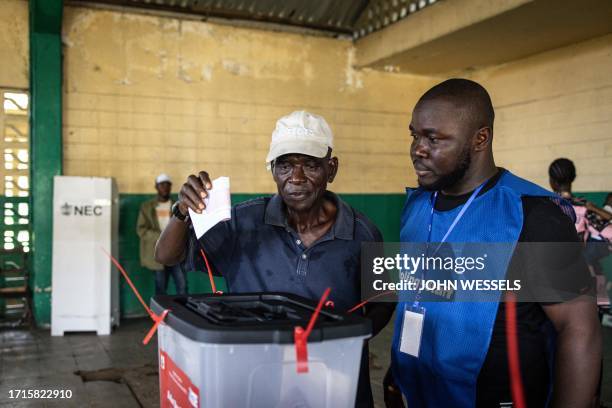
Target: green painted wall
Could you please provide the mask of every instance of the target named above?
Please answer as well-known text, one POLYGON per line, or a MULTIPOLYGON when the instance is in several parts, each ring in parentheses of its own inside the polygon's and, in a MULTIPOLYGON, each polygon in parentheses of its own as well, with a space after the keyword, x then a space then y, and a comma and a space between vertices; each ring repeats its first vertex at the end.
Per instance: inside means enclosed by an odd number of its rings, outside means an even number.
MULTIPOLYGON (((136 224, 140 205, 145 201, 153 197, 153 195, 129 194, 121 194, 120 200, 119 245, 119 261, 126 271, 145 300, 153 296, 155 287, 154 282, 154 276, 151 271, 140 266, 139 255, 139 238, 136 233, 136 224)), ((125 281, 121 276, 120 281, 120 308, 122 317, 144 316, 145 312, 125 281)), ((191 271, 188 272, 189 288, 192 293, 203 293, 210 292, 210 283, 206 274, 191 271)), ((216 278, 216 284, 219 290, 225 290, 225 284, 222 278, 216 278)), ((169 293, 175 293, 174 283, 170 279, 169 293)))
POLYGON ((606 192, 588 192, 582 193, 578 192, 573 194, 578 197, 583 198, 593 203, 598 206, 603 206, 608 193, 606 192))
MULTIPOLYGON (((139 239, 135 231, 136 222, 140 204, 154 196, 152 195, 121 194, 120 199, 120 240, 119 245, 120 261, 146 300, 154 294, 154 278, 150 272, 140 267, 139 258, 139 239)), ((399 219, 405 196, 401 194, 341 194, 342 198, 353 207, 367 215, 380 229, 386 241, 399 241, 399 219)), ((121 306, 122 317, 141 316, 145 313, 128 286, 122 279, 120 292, 121 306)), ((211 291, 207 275, 202 272, 192 271, 188 273, 190 293, 203 293, 211 291)), ((601 206, 607 194, 603 192, 577 193, 579 195, 601 206)), ((232 194, 232 204, 261 196, 260 194, 232 194)), ((221 290, 225 290, 225 285, 222 278, 216 278, 216 286, 221 290)), ((608 259, 607 270, 612 271, 612 259, 608 259)), ((174 291, 173 283, 170 284, 170 294, 174 291)))
MULTIPOLYGON (((149 299, 154 294, 154 278, 151 272, 141 267, 139 261, 139 240, 135 230, 139 208, 141 203, 153 197, 153 195, 133 194, 120 194, 120 203, 119 247, 120 261, 145 299, 149 299)), ((397 241, 399 234, 399 217, 403 206, 404 194, 341 194, 342 198, 355 208, 367 215, 379 227, 387 241, 397 241)), ((145 316, 144 311, 124 280, 120 277, 120 297, 122 317, 145 316)), ((203 293, 211 291, 207 275, 202 272, 192 271, 187 273, 191 293, 203 293)), ((597 204, 601 204, 608 193, 602 192, 576 194, 592 201, 597 204)), ((233 194, 232 199, 233 204, 260 196, 258 194, 233 194)), ((50 316, 50 302, 47 300, 39 305, 40 316, 50 316)), ((216 285, 221 291, 226 289, 222 278, 216 278, 216 285)), ((169 289, 170 293, 175 292, 172 280, 169 289)), ((607 269, 612 269, 611 264, 607 269)))

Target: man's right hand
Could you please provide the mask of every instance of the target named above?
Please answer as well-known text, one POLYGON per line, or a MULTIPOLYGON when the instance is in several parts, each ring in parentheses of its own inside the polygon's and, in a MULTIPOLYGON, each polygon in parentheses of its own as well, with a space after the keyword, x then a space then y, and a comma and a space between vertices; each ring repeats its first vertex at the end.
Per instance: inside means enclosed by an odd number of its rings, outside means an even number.
POLYGON ((208 195, 208 190, 212 188, 212 183, 208 174, 206 171, 200 171, 197 176, 192 174, 188 177, 186 181, 182 186, 179 192, 179 209, 183 215, 188 215, 188 208, 190 208, 197 213, 201 213, 206 207, 204 200, 208 195))

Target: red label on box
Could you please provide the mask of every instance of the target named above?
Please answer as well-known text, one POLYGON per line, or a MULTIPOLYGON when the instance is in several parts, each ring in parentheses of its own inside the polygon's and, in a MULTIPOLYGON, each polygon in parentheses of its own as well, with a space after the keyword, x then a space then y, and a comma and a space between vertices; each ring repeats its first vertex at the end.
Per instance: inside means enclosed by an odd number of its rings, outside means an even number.
POLYGON ((164 351, 160 349, 159 362, 160 394, 160 406, 163 408, 187 408, 191 407, 200 408, 199 392, 198 388, 193 384, 189 378, 172 360, 164 351))

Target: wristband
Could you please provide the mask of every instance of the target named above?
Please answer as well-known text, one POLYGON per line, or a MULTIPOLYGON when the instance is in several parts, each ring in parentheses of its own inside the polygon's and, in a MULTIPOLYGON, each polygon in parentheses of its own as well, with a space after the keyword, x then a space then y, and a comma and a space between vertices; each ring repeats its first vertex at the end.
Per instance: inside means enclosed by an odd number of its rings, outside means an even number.
POLYGON ((171 209, 171 212, 173 216, 174 216, 181 221, 185 222, 185 221, 188 217, 188 215, 183 215, 180 210, 179 207, 179 201, 178 201, 174 203, 171 209))

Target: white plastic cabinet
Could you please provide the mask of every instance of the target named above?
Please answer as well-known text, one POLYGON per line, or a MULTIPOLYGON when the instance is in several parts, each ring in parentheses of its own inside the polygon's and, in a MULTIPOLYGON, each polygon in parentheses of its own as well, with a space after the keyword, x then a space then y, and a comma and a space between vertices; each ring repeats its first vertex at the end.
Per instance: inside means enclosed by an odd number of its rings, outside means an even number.
POLYGON ((98 335, 106 335, 111 333, 111 327, 119 324, 119 279, 118 272, 103 249, 118 258, 118 195, 116 185, 112 178, 57 176, 54 178, 53 221, 52 288, 51 334, 55 336, 72 331, 96 331, 98 335))

